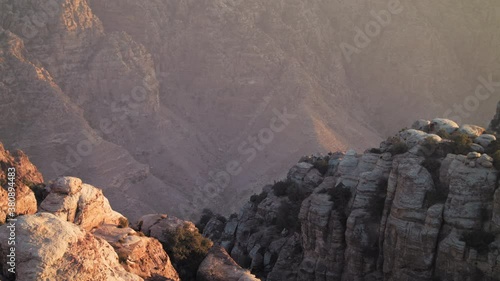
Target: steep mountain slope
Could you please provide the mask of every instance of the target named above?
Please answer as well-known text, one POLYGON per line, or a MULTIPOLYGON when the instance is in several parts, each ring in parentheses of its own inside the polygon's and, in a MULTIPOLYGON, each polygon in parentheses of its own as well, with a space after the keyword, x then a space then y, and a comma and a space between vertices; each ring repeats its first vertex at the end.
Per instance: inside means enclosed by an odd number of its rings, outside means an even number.
POLYGON ((124 149, 118 145, 103 140, 96 130, 90 127, 81 110, 58 86, 49 72, 43 66, 36 66, 40 63, 31 57, 22 40, 10 31, 0 29, 2 51, 0 57, 2 72, 0 87, 2 87, 1 134, 8 147, 24 148, 31 156, 34 163, 41 163, 42 172, 46 172, 51 179, 57 174, 81 174, 91 179, 94 184, 108 187, 108 194, 120 210, 127 210, 132 217, 143 213, 156 211, 166 207, 156 199, 167 191, 172 199, 182 201, 185 197, 176 196, 175 190, 170 189, 162 182, 150 174, 148 166, 138 162, 124 149), (136 181, 142 184, 131 184, 136 181))
POLYGON ((21 148, 29 154, 47 177, 71 174, 84 178, 89 183, 106 188, 105 192, 117 210, 135 218, 141 213, 168 212, 185 218, 195 215, 204 207, 212 207, 228 213, 266 182, 279 178, 293 160, 310 151, 363 149, 379 141, 381 136, 418 117, 449 115, 484 123, 484 112, 494 105, 489 102, 492 92, 483 92, 478 104, 459 114, 451 104, 464 105, 479 84, 478 75, 495 81, 497 72, 498 38, 494 35, 499 26, 498 3, 492 0, 480 4, 468 1, 413 2, 369 1, 272 1, 210 0, 202 3, 181 0, 153 1, 0 0, 0 23, 2 30, 1 90, 2 102, 0 133, 7 147, 21 148), (362 28, 373 19, 372 10, 380 14, 391 9, 390 21, 370 43, 352 56, 345 56, 340 45, 344 43, 352 44, 358 26, 362 28))
POLYGON ((204 224, 204 235, 219 242, 241 266, 249 268, 262 280, 422 280, 498 280, 500 272, 498 248, 500 244, 500 191, 499 186, 500 146, 494 135, 484 133, 485 129, 468 125, 459 126, 451 120, 435 119, 431 122, 422 120, 415 123, 412 129, 403 130, 393 138, 381 143, 380 148, 367 150, 362 155, 350 150, 346 154, 337 153, 324 157, 305 157, 289 171, 286 181, 267 186, 260 195, 254 195, 238 214, 231 216, 227 222, 217 215, 204 224))

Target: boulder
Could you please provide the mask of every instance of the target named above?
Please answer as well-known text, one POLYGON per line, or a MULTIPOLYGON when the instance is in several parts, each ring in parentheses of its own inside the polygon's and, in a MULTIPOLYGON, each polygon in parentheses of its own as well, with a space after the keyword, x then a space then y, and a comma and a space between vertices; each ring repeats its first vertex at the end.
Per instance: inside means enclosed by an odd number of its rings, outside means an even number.
POLYGON ((495 135, 488 134, 484 134, 474 139, 474 143, 478 144, 485 148, 488 148, 491 143, 497 139, 495 135))
POLYGON ((313 165, 309 163, 304 162, 300 162, 295 165, 288 173, 287 178, 298 183, 301 182, 311 169, 313 169, 313 165))
POLYGON ((0 162, 2 162, 0 176, 0 224, 4 224, 8 217, 13 218, 18 215, 33 214, 37 212, 37 199, 33 190, 36 188, 40 188, 42 193, 44 179, 41 174, 37 169, 30 161, 28 157, 21 151, 17 151, 12 154, 4 148, 0 142, 0 162), (9 168, 15 169, 14 183, 15 193, 15 201, 16 203, 14 216, 11 217, 8 210, 9 192, 9 181, 8 176, 9 168))
POLYGON ((417 130, 423 131, 425 132, 429 132, 431 122, 428 120, 427 120, 422 119, 418 120, 413 123, 411 128, 417 130))
POLYGON ((467 125, 462 125, 458 130, 459 132, 467 135, 472 138, 475 138, 483 134, 486 130, 486 129, 479 126, 471 125, 465 124, 467 125))
POLYGON ((40 206, 40 211, 52 213, 62 219, 76 224, 87 230, 90 230, 104 223, 111 224, 118 224, 122 221, 127 221, 122 215, 112 210, 108 200, 103 194, 102 190, 87 184, 82 184, 80 179, 69 177, 63 177, 55 180, 49 189, 49 193, 40 206))
POLYGON ((187 226, 189 230, 194 232, 199 230, 195 226, 192 222, 181 220, 181 219, 163 214, 149 214, 151 215, 146 215, 140 218, 136 224, 135 229, 142 232, 147 236, 153 237, 164 243, 168 241, 168 237, 178 229, 182 227, 187 226))
POLYGON ((180 281, 179 275, 172 264, 169 257, 164 250, 162 245, 158 240, 144 236, 128 227, 121 228, 114 225, 102 225, 92 231, 93 235, 106 241, 112 246, 118 255, 120 263, 127 271, 147 280, 154 277, 159 278, 163 278, 167 280, 180 281))
POLYGON ((436 118, 431 121, 430 128, 430 132, 436 133, 442 130, 450 134, 456 131, 459 127, 459 125, 455 122, 451 120, 447 119, 440 118, 436 118))
POLYGON ((474 152, 481 153, 481 154, 485 152, 485 148, 482 146, 478 144, 474 143, 471 146, 471 148, 474 152))
MULTIPOLYGON (((102 239, 96 237, 81 228, 50 213, 38 213, 34 215, 27 215, 19 217, 16 226, 16 240, 22 242, 16 244, 16 280, 21 281, 44 280, 58 281, 75 280, 99 280, 122 281, 139 281, 144 280, 136 275, 128 272, 120 265, 118 256, 110 245, 102 239)), ((10 233, 5 224, 0 229, 0 257, 2 264, 6 265, 6 257, 11 246, 7 244, 8 238, 10 233)), ((3 265, 3 273, 8 276, 7 267, 3 265)))
POLYGON ((240 267, 229 255, 224 248, 218 246, 214 246, 210 251, 207 256, 201 264, 198 270, 197 275, 197 281, 258 281, 261 279, 258 279, 247 270, 240 267))

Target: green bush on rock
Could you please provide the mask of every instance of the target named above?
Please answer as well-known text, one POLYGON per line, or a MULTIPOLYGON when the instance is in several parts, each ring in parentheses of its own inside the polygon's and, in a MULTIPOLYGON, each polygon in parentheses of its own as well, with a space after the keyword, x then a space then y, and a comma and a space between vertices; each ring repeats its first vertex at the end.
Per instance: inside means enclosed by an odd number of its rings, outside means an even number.
POLYGON ((189 224, 185 223, 182 227, 177 228, 175 232, 168 236, 166 243, 163 243, 163 247, 170 257, 182 280, 195 280, 197 270, 199 266, 208 253, 213 244, 209 239, 205 238, 197 231, 192 231, 189 224))

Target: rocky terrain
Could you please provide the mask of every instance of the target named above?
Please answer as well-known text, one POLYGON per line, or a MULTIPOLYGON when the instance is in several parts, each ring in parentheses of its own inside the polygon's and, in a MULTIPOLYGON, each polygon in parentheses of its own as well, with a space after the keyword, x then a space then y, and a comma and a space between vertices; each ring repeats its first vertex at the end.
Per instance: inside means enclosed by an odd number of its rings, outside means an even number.
POLYGON ((381 138, 416 119, 441 116, 486 126, 485 120, 493 106, 498 69, 498 2, 493 0, 479 3, 465 0, 421 1, 402 0, 395 9, 389 7, 390 1, 337 1, 315 0, 272 1, 209 0, 201 4, 195 1, 79 0, 0 0, 0 134, 6 147, 25 151, 48 179, 71 174, 94 186, 101 186, 116 210, 135 220, 148 213, 169 213, 183 218, 196 217, 204 207, 210 207, 227 215, 263 185, 280 176, 299 157, 312 151, 362 150, 379 142, 381 138), (360 48, 354 39, 371 21, 382 21, 381 31, 360 48), (234 169, 234 160, 242 166, 228 180, 225 171, 234 169), (357 49, 354 54, 346 55, 343 42, 357 49), (294 117, 278 123, 285 112, 294 117), (217 192, 211 192, 215 181, 217 192))
POLYGON ((394 137, 382 142, 379 148, 370 149, 360 154, 352 150, 344 153, 305 157, 290 170, 285 180, 266 186, 261 194, 253 196, 237 215, 232 216, 226 221, 217 215, 204 224, 204 235, 216 241, 244 268, 248 268, 262 280, 415 280, 499 280, 500 272, 500 191, 499 187, 500 145, 495 136, 481 127, 469 125, 459 125, 448 119, 435 119, 430 121, 420 120, 414 123, 411 129, 404 129, 394 137))
MULTIPOLYGON (((0 224, 0 280, 88 280, 105 281, 114 280, 179 281, 188 263, 173 265, 170 255, 176 258, 181 251, 190 259, 196 257, 189 252, 197 249, 190 239, 198 237, 201 242, 205 241, 208 248, 213 245, 210 241, 201 237, 197 229, 192 223, 165 215, 145 215, 134 228, 129 227, 128 219, 112 209, 102 190, 88 184, 83 183, 81 179, 72 177, 61 177, 45 185, 41 174, 21 150, 11 154, 0 145, 0 162, 3 178, 11 167, 16 169, 15 189, 16 193, 16 212, 12 216, 6 207, 10 205, 7 196, 8 180, 3 179, 1 191, 2 220, 0 224), (185 225, 189 225, 182 239, 171 239, 185 225), (15 264, 15 273, 11 272, 10 262, 15 264), (11 244, 12 233, 15 233, 15 244, 11 244), (10 256, 15 253, 14 261, 10 256)), ((200 280, 238 280, 243 276, 249 280, 257 280, 228 257, 214 250, 208 255, 208 249, 201 253, 192 278, 183 278, 182 280, 195 280, 199 265, 203 262, 203 266, 199 270, 200 280), (213 271, 217 272, 218 279, 211 278, 213 271)))
POLYGON ((41 174, 23 152, 10 153, 0 146, 0 165, 2 169, 2 221, 0 227, 0 277, 4 280, 164 280, 233 281, 258 280, 455 280, 460 281, 497 280, 500 275, 500 204, 499 197, 500 144, 494 131, 500 112, 500 105, 489 129, 467 124, 460 125, 449 119, 418 120, 411 127, 359 155, 354 150, 304 157, 290 169, 285 179, 264 187, 262 193, 253 195, 238 214, 233 214, 229 218, 206 211, 197 225, 166 214, 146 214, 130 226, 127 218, 113 209, 101 190, 74 177, 60 177, 45 183, 41 174), (16 212, 8 210, 11 177, 8 170, 15 167, 16 212), (10 242, 15 232, 15 249, 10 242), (15 261, 15 274, 10 270, 15 261), (202 229, 205 239, 199 232, 197 226, 202 229))

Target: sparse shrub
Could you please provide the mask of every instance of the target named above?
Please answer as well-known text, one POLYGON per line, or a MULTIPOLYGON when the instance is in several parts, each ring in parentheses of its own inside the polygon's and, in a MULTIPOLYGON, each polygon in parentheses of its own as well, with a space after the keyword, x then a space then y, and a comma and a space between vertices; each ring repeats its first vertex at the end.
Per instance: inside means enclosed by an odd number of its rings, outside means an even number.
POLYGON ((440 174, 441 163, 438 159, 432 158, 426 158, 422 163, 421 165, 430 173, 432 177, 434 182, 437 183, 439 182, 439 178, 440 174))
POLYGON ((393 138, 388 139, 388 141, 391 145, 391 148, 390 146, 389 151, 392 155, 396 155, 405 153, 408 151, 408 147, 406 143, 397 137, 393 137, 393 138))
POLYGON ((286 196, 287 194, 288 187, 295 184, 289 180, 282 180, 284 181, 279 181, 274 183, 273 187, 272 187, 274 195, 278 197, 286 196))
POLYGON ((374 196, 369 202, 367 208, 368 211, 376 217, 380 218, 382 215, 385 205, 385 198, 383 197, 374 196))
POLYGON ((496 151, 492 156, 492 157, 494 161, 493 164, 494 162, 494 167, 498 170, 500 170, 500 150, 496 151))
POLYGON ((492 141, 489 146, 485 149, 485 153, 492 155, 498 151, 500 151, 500 141, 498 140, 494 140, 496 141, 492 141))
POLYGON ((320 174, 324 176, 327 172, 329 168, 329 166, 328 161, 327 161, 324 159, 319 159, 315 161, 313 165, 320 173, 320 174))
POLYGON ((472 141, 472 140, 467 134, 456 131, 451 135, 450 140, 452 140, 452 145, 453 153, 456 154, 467 154, 472 151, 471 146, 473 142, 472 141))
POLYGON ((438 172, 441 166, 441 162, 439 160, 432 158, 427 158, 422 162, 422 166, 425 168, 432 174, 436 173, 437 170, 438 172))
POLYGON ((120 217, 119 219, 118 226, 116 227, 121 228, 125 228, 129 226, 129 224, 128 219, 124 218, 125 217, 120 217))
POLYGON ((379 148, 370 148, 368 151, 369 153, 380 154, 382 153, 381 149, 379 148))
POLYGON ((430 156, 434 154, 436 150, 439 146, 439 142, 435 139, 431 137, 427 137, 421 147, 421 151, 427 156, 430 156))
POLYGON ((291 202, 298 203, 302 202, 305 198, 307 198, 310 194, 311 193, 306 190, 300 189, 298 185, 294 184, 288 186, 286 193, 291 202))
POLYGON ((35 197, 37 201, 37 205, 40 205, 44 199, 48 196, 48 191, 44 188, 47 186, 43 183, 34 183, 30 181, 24 180, 23 179, 23 183, 31 189, 34 193, 35 197))
POLYGON ((352 194, 349 188, 344 187, 343 185, 339 185, 328 191, 328 193, 330 196, 330 200, 334 203, 332 208, 340 213, 344 213, 347 206, 351 198, 352 194))
POLYGON ((475 249, 480 253, 484 253, 488 251, 488 247, 495 239, 495 235, 491 233, 481 230, 477 230, 472 232, 466 233, 463 234, 460 240, 466 243, 466 246, 475 249))
POLYGON ((250 197, 250 202, 254 203, 255 205, 259 205, 267 196, 268 194, 265 192, 261 192, 259 195, 255 194, 250 197))
POLYGON ((202 210, 202 214, 196 226, 202 234, 206 225, 215 215, 212 210, 208 209, 209 208, 205 208, 202 210))
POLYGON ((209 239, 205 238, 197 231, 191 231, 188 223, 182 227, 179 227, 175 232, 168 236, 166 243, 163 243, 164 248, 170 257, 182 280, 195 280, 198 267, 206 256, 213 244, 209 239))
POLYGON ((228 223, 227 222, 227 218, 219 214, 216 215, 217 220, 223 223, 224 224, 228 223))
POLYGON ((202 215, 200 219, 196 225, 195 225, 202 234, 204 230, 204 229, 208 223, 212 218, 215 218, 221 222, 225 224, 227 221, 227 219, 223 216, 219 214, 215 214, 214 212, 207 208, 206 208, 202 210, 202 215))
POLYGON ((277 212, 276 220, 276 224, 279 230, 286 229, 290 230, 294 232, 300 231, 301 226, 298 217, 300 210, 300 204, 291 204, 285 200, 279 208, 277 212))
POLYGON ((451 139, 451 135, 445 130, 444 129, 440 129, 436 134, 437 135, 444 139, 451 139))
POLYGON ((426 192, 425 199, 425 206, 428 208, 436 204, 442 204, 446 202, 448 195, 444 189, 438 187, 432 190, 426 192))

